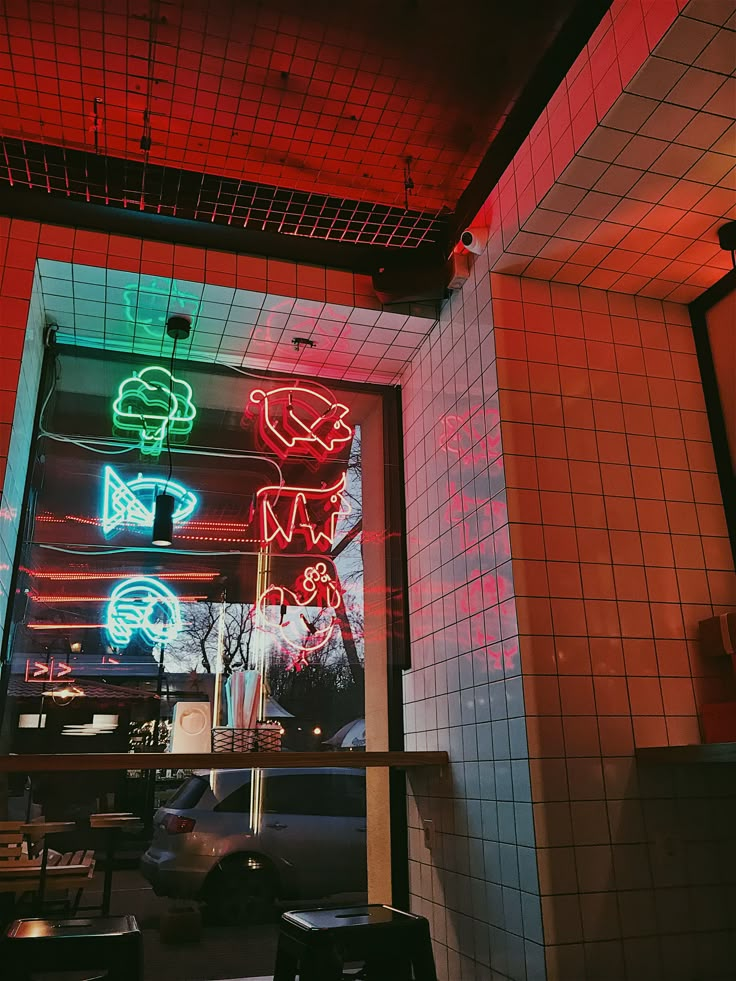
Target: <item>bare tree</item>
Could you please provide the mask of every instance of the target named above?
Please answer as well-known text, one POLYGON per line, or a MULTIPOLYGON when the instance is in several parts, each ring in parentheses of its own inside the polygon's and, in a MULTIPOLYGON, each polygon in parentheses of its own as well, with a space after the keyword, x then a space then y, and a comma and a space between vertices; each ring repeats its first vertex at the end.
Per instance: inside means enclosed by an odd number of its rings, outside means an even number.
POLYGON ((364 714, 363 690, 356 683, 341 643, 340 635, 337 631, 326 646, 310 655, 308 667, 298 672, 287 669, 288 657, 283 651, 274 651, 267 670, 267 684, 270 695, 281 705, 300 719, 312 719, 320 722, 327 732, 331 732, 347 722, 364 714))
POLYGON ((236 603, 222 603, 210 601, 193 604, 187 609, 183 630, 170 656, 188 670, 200 669, 206 673, 211 673, 216 665, 221 615, 223 619, 222 654, 223 675, 227 676, 235 669, 247 670, 253 666, 252 659, 255 625, 252 605, 236 603))
MULTIPOLYGON (((364 642, 362 524, 362 466, 360 433, 357 429, 347 464, 348 476, 345 493, 350 505, 350 514, 339 527, 340 537, 326 557, 332 560, 344 600, 334 612, 339 626, 324 651, 309 656, 309 665, 316 675, 331 673, 337 677, 346 665, 352 683, 362 697, 364 690, 364 642), (336 563, 341 558, 339 571, 336 563)), ((222 603, 207 601, 190 605, 186 614, 184 628, 175 646, 169 651, 169 659, 185 670, 211 673, 216 665, 222 603)), ((223 673, 227 676, 234 670, 254 667, 256 625, 253 604, 225 603, 222 654, 223 673)), ((277 647, 271 647, 269 677, 290 673, 288 652, 279 653, 277 647)))

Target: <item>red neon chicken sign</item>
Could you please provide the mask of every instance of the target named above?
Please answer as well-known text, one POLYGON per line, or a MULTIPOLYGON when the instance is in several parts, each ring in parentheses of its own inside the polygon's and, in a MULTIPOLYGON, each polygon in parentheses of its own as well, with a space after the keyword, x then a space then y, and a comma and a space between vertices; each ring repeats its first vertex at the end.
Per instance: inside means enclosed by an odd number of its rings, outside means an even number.
POLYGON ((340 517, 351 513, 351 508, 345 496, 347 474, 345 471, 335 485, 318 489, 274 485, 260 488, 256 494, 257 509, 260 525, 260 541, 269 545, 274 542, 282 548, 290 544, 295 535, 302 535, 308 549, 316 548, 326 552, 334 543, 337 524, 340 517))
POLYGON ((276 636, 286 646, 290 661, 288 666, 299 672, 308 662, 309 656, 325 647, 339 626, 336 612, 342 604, 342 596, 339 586, 329 573, 326 563, 321 561, 304 569, 297 582, 295 591, 282 586, 271 585, 260 595, 255 608, 256 625, 262 630, 276 636))
POLYGON ((347 406, 311 389, 297 386, 285 386, 265 392, 259 389, 252 391, 244 417, 258 414, 259 435, 263 442, 282 459, 295 454, 311 456, 317 463, 321 463, 331 454, 352 440, 354 429, 343 420, 349 411, 347 406))

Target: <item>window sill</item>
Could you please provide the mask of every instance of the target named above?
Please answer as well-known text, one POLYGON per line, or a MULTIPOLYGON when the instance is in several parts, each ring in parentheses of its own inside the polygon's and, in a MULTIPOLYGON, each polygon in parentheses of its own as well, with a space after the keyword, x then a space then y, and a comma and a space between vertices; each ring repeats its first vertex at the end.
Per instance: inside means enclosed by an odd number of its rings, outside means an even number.
POLYGON ((722 743, 697 744, 673 746, 639 748, 636 752, 636 758, 640 763, 651 764, 667 763, 672 764, 719 763, 736 763, 736 742, 726 742, 722 743))
POLYGON ((353 768, 388 767, 402 769, 448 765, 447 751, 391 752, 376 752, 354 751, 327 753, 290 752, 207 753, 71 754, 43 755, 29 754, 0 756, 0 772, 110 771, 116 770, 281 768, 302 769, 317 769, 326 767, 353 768))

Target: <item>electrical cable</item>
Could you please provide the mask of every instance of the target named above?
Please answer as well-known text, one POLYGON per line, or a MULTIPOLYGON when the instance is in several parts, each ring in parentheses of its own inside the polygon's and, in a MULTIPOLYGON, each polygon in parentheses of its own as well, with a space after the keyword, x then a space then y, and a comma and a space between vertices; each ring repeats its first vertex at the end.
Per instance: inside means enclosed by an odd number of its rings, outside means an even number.
POLYGON ((50 401, 57 388, 59 380, 61 376, 61 364, 57 353, 55 361, 55 368, 53 382, 43 402, 39 415, 38 431, 36 435, 36 440, 43 436, 61 442, 72 443, 90 452, 101 453, 106 452, 112 455, 118 455, 129 452, 135 447, 129 447, 119 450, 98 450, 93 447, 75 439, 55 434, 47 430, 44 424, 44 419, 47 408, 50 401))
MULTIPOLYGON (((57 355, 55 376, 53 383, 43 402, 39 416, 38 439, 42 436, 55 441, 74 445, 89 452, 105 455, 121 455, 137 451, 139 448, 114 437, 94 437, 84 438, 60 434, 47 429, 44 424, 44 418, 49 402, 57 387, 61 374, 61 366, 57 355), (112 446, 120 446, 120 449, 111 449, 112 446)), ((183 447, 171 447, 169 440, 166 445, 170 452, 186 453, 197 456, 220 457, 226 459, 253 459, 269 464, 275 468, 279 477, 279 487, 283 487, 285 482, 281 466, 271 457, 260 453, 219 451, 210 449, 201 449, 189 446, 183 447)))
POLYGON ((122 455, 131 452, 138 448, 130 446, 119 450, 112 450, 108 448, 99 449, 80 440, 55 434, 40 428, 37 436, 42 436, 57 442, 67 443, 72 444, 89 452, 105 455, 122 455))
MULTIPOLYGON (((292 376, 284 375, 266 375, 240 367, 221 362, 215 362, 218 366, 223 367, 249 378, 263 382, 284 380, 289 384, 296 388, 301 387, 299 383, 301 379, 296 379, 292 376)), ((322 383, 315 379, 309 379, 306 383, 311 388, 319 388, 334 402, 334 393, 322 383)))
MULTIPOLYGON (((136 446, 128 446, 120 450, 109 449, 110 446, 119 445, 120 441, 114 439, 96 438, 85 440, 77 437, 65 436, 45 430, 38 433, 54 441, 70 443, 90 452, 113 455, 136 451, 140 448, 136 446), (100 448, 95 447, 91 443, 98 443, 100 448)), ((238 460, 252 459, 272 465, 279 473, 280 486, 284 485, 283 471, 277 462, 270 457, 258 453, 240 452, 232 452, 200 449, 195 447, 185 446, 187 447, 172 447, 172 453, 189 454, 195 456, 207 456, 238 460)))
MULTIPOLYGON (((98 556, 122 553, 129 553, 150 552, 160 556, 162 549, 154 547, 123 547, 99 549, 93 550, 93 546, 76 549, 44 543, 34 542, 34 547, 47 550, 81 556, 98 556)), ((171 548, 166 553, 171 555, 176 554, 198 556, 214 556, 257 555, 259 550, 236 550, 220 551, 188 550, 171 548)), ((311 553, 294 553, 298 556, 302 554, 311 556, 311 553)))
POLYGON ((175 356, 178 339, 178 335, 174 335, 170 365, 170 370, 171 384, 169 387, 169 393, 166 432, 166 440, 168 459, 168 472, 165 486, 162 493, 166 494, 168 490, 168 486, 172 476, 173 468, 173 463, 170 434, 171 434, 171 413, 172 409, 175 356))

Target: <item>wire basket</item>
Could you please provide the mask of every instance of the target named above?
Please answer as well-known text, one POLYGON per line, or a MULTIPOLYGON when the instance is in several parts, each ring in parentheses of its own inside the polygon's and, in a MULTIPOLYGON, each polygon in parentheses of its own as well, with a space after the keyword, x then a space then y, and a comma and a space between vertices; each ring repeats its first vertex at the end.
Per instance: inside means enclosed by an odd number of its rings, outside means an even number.
POLYGON ((265 724, 254 728, 217 727, 212 729, 212 752, 273 752, 281 750, 282 728, 277 725, 265 724))

